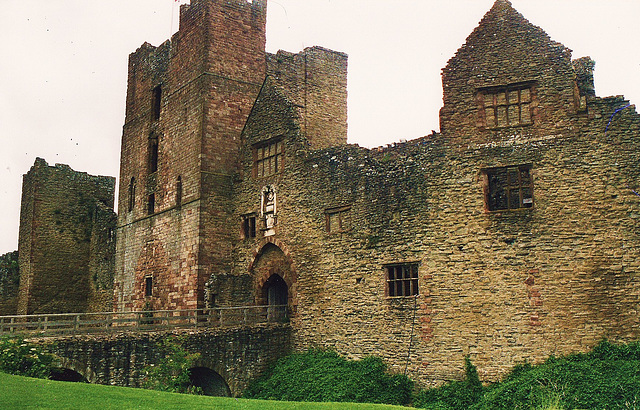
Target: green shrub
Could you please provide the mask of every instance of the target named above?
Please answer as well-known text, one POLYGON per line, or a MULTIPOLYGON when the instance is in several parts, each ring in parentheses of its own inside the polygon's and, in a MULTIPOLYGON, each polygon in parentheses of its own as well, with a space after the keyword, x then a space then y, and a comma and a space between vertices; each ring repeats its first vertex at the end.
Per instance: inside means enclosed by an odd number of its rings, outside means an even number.
POLYGON ((280 360, 262 377, 251 384, 244 394, 245 398, 297 401, 329 402, 361 402, 405 405, 411 402, 413 383, 407 376, 389 374, 383 361, 377 357, 369 357, 356 361, 348 361, 332 351, 312 350, 305 353, 290 355, 280 360))
POLYGON ((465 359, 465 379, 461 381, 453 381, 437 388, 420 391, 416 396, 414 403, 416 407, 431 409, 446 410, 468 409, 481 400, 483 393, 483 387, 479 379, 476 367, 472 363, 468 356, 465 359))
POLYGON ((55 355, 45 352, 41 346, 24 341, 24 339, 18 336, 0 337, 0 371, 6 373, 16 375, 38 378, 47 378, 51 375, 52 371, 58 367, 58 361, 55 355))
POLYGON ((191 369, 195 367, 196 361, 202 356, 198 353, 189 353, 183 346, 183 340, 178 337, 169 337, 160 341, 160 348, 163 358, 156 364, 152 364, 145 367, 145 377, 143 381, 143 387, 148 389, 178 393, 197 394, 202 394, 201 388, 193 386, 191 379, 191 369))
POLYGON ((616 346, 604 340, 589 353, 572 355, 562 358, 551 357, 543 364, 536 366, 529 365, 517 367, 503 382, 495 384, 487 392, 482 402, 478 405, 477 409, 548 409, 552 408, 565 409, 640 409, 640 345, 636 343, 616 346))

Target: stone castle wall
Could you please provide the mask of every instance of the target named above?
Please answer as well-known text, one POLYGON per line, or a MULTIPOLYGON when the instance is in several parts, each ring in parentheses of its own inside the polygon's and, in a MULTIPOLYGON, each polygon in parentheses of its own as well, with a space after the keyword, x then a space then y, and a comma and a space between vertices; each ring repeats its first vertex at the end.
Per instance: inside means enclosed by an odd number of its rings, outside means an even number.
POLYGON ((592 94, 592 64, 572 64, 570 52, 520 16, 507 1, 499 0, 444 70, 444 106, 441 112, 443 132, 377 151, 351 146, 315 150, 307 148, 302 124, 285 92, 266 82, 245 128, 241 176, 235 192, 238 234, 233 271, 239 279, 248 273, 253 280, 255 303, 262 303, 266 276, 281 275, 289 287, 289 304, 296 348, 332 347, 348 357, 383 356, 398 373, 406 369, 420 384, 435 384, 462 377, 464 356, 469 354, 484 381, 497 380, 516 364, 589 349, 603 338, 622 341, 637 340, 639 320, 636 313, 640 292, 637 237, 639 197, 637 192, 639 148, 636 139, 640 118, 622 98, 598 98, 592 94), (526 166, 534 182, 530 208, 496 211, 489 209, 488 170, 510 166, 526 166), (489 127, 482 99, 495 88, 507 90, 515 83, 515 90, 530 89, 530 118, 522 117, 523 123, 489 127), (389 297, 385 266, 417 263, 419 275, 418 296, 389 297), (275 228, 258 230, 255 238, 242 237, 240 226, 245 214, 257 215, 259 228, 267 223, 261 216, 263 187, 273 187, 277 195, 277 215, 275 228), (282 140, 284 169, 268 177, 255 177, 255 148, 274 140, 282 140), (336 232, 329 228, 332 212, 343 212, 344 226, 336 232), (274 245, 283 255, 272 261, 274 245), (518 41, 525 33, 530 41, 518 41))
POLYGON ((113 210, 115 178, 89 175, 74 171, 66 165, 49 166, 43 159, 38 158, 29 172, 24 175, 19 242, 20 281, 17 310, 17 314, 57 313, 96 311, 111 311, 112 304, 115 239, 115 214, 113 210))
MULTIPOLYGON (((382 356, 397 373, 405 371, 424 386, 462 377, 464 356, 469 354, 484 381, 496 381, 515 364, 588 349, 605 337, 619 342, 638 339, 640 196, 638 162, 639 116, 623 97, 599 98, 593 88, 593 61, 587 58, 572 61, 570 51, 519 15, 507 0, 498 0, 443 70, 444 104, 440 114, 442 132, 374 151, 346 144, 346 55, 316 46, 297 53, 264 53, 266 1, 196 0, 181 7, 180 31, 157 48, 146 43, 130 56, 126 112, 122 141, 115 268, 112 261, 113 179, 77 173, 62 164, 51 167, 39 159, 24 180, 20 235, 19 313, 108 310, 111 275, 115 270, 113 305, 114 310, 176 309, 259 304, 288 304, 292 335, 275 332, 267 348, 251 339, 226 338, 229 347, 210 366, 231 366, 245 348, 266 350, 272 358, 292 348, 331 347, 347 357, 382 356), (520 206, 496 209, 495 173, 508 168, 526 171, 534 191, 519 194, 520 206), (394 297, 388 273, 399 266, 416 267, 418 290, 394 297)), ((126 359, 139 356, 130 336, 113 336, 124 340, 125 360, 93 363, 95 379, 129 385, 139 384, 137 364, 126 359)), ((233 373, 220 367, 214 369, 225 378, 233 373)), ((250 373, 233 389, 242 389, 250 373)))

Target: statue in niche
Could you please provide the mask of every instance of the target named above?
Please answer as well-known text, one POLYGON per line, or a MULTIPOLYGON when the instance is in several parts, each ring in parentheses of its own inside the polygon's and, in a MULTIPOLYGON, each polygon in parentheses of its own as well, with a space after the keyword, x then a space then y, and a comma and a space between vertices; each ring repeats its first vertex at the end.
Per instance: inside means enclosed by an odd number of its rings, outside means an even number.
POLYGON ((276 191, 274 186, 269 185, 262 188, 261 203, 261 215, 263 219, 264 223, 265 231, 264 236, 270 236, 275 234, 274 228, 276 224, 276 191))

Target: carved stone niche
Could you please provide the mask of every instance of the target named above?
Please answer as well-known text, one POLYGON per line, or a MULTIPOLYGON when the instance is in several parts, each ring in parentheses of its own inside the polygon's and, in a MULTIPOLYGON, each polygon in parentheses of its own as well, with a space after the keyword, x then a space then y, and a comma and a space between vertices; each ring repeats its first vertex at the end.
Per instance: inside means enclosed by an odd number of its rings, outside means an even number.
POLYGON ((275 186, 271 185, 267 185, 261 189, 261 219, 263 222, 263 226, 264 236, 266 237, 275 235, 275 228, 277 221, 277 195, 275 186))

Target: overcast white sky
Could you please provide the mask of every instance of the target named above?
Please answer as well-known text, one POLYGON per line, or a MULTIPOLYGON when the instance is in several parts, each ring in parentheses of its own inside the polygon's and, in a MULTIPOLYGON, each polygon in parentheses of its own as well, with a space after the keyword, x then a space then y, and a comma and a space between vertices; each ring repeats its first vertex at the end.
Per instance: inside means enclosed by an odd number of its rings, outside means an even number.
MULTIPOLYGON (((42 157, 50 164, 64 163, 76 170, 101 175, 118 176, 120 141, 124 115, 128 55, 145 41, 158 46, 177 30, 178 4, 175 0, 0 0, 0 213, 0 254, 17 249, 22 174, 28 171, 37 156, 42 157)), ((280 49, 296 52, 305 47, 318 45, 349 53, 349 142, 371 147, 422 136, 438 129, 438 111, 442 104, 440 71, 493 4, 493 0, 268 0, 267 51, 274 52, 280 49)), ((640 102, 640 54, 637 47, 640 36, 640 0, 512 0, 513 6, 532 22, 546 30, 553 39, 574 50, 574 58, 588 55, 596 60, 596 93, 601 96, 623 94, 634 103, 640 102)))

